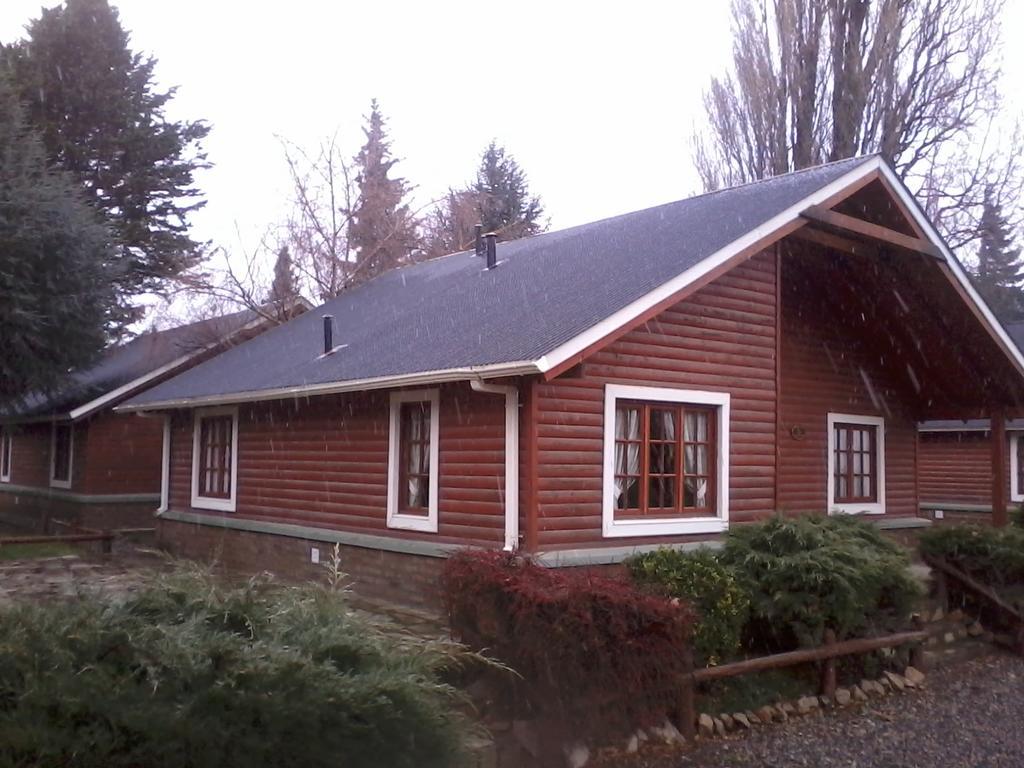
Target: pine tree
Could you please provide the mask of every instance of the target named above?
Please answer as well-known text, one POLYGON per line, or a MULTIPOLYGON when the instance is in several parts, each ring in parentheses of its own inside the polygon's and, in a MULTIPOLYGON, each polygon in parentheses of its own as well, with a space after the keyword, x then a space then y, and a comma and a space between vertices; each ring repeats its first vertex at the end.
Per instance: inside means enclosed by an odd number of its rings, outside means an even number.
POLYGON ((513 157, 507 154, 505 149, 492 141, 482 154, 476 180, 472 188, 477 196, 477 206, 484 231, 497 233, 500 240, 511 240, 539 233, 547 227, 542 221, 543 209, 540 198, 530 195, 525 174, 513 157))
POLYGON ((493 141, 482 154, 474 183, 465 189, 450 189, 446 197, 429 215, 425 223, 424 250, 429 258, 473 248, 475 225, 480 224, 485 232, 495 232, 500 240, 507 241, 543 232, 547 227, 540 198, 530 195, 525 173, 514 159, 493 141))
POLYGON ((1013 247, 1013 239, 1001 206, 991 193, 986 193, 984 200, 979 229, 979 243, 978 260, 975 276, 978 290, 997 316, 1004 321, 1018 320, 1024 312, 1024 290, 1021 285, 1024 275, 1024 262, 1021 257, 1021 247, 1013 247))
POLYGON ((274 275, 267 301, 273 308, 277 317, 283 320, 287 319, 292 315, 296 301, 300 295, 296 285, 292 259, 288 246, 284 245, 279 249, 274 266, 274 275))
POLYGON ((123 300, 142 291, 158 290, 165 280, 196 264, 200 258, 200 248, 188 233, 188 215, 204 204, 193 178, 195 170, 208 167, 200 144, 210 129, 204 122, 169 121, 164 114, 175 90, 157 91, 154 81, 155 59, 130 50, 129 36, 108 0, 66 0, 65 5, 43 10, 40 17, 29 24, 27 38, 3 51, 28 112, 28 119, 40 133, 50 163, 70 173, 79 182, 91 204, 103 213, 115 236, 123 266, 117 288, 123 300))
POLYGON ((407 261, 418 243, 415 220, 406 201, 410 188, 404 179, 389 177, 391 170, 398 161, 392 157, 384 118, 374 98, 364 131, 367 140, 355 158, 357 173, 358 202, 351 214, 351 224, 349 230, 349 245, 355 251, 357 273, 356 280, 367 280, 407 261))
POLYGON ((84 201, 76 183, 64 173, 49 169, 42 143, 29 124, 13 85, 0 69, 0 341, 0 406, 32 392, 58 386, 69 369, 88 364, 105 345, 107 329, 119 320, 114 284, 119 276, 112 265, 115 248, 97 213, 84 201))

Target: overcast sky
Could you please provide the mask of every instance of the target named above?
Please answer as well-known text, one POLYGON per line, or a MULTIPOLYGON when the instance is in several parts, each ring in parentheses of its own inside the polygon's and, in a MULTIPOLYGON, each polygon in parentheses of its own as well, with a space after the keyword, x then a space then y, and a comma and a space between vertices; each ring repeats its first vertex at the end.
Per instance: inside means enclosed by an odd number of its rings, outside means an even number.
MULTIPOLYGON (((702 117, 701 93, 710 75, 726 67, 731 45, 728 0, 693 2, 472 2, 270 2, 225 0, 122 0, 116 4, 135 48, 156 55, 160 84, 179 86, 171 116, 206 119, 214 126, 205 146, 215 167, 198 177, 209 204, 194 220, 195 236, 237 248, 236 224, 250 246, 265 226, 283 218, 288 183, 277 135, 309 148, 336 130, 353 154, 361 143, 361 123, 374 96, 388 118, 395 154, 403 160, 395 169, 417 187, 415 200, 421 205, 471 178, 481 149, 494 137, 511 151, 526 171, 533 190, 541 195, 555 229, 684 197, 699 187, 691 164, 689 136, 702 117)), ((1010 0, 1003 28, 1007 95, 1024 110, 1024 47, 1017 42, 1024 29, 1024 0, 1010 0)), ((39 13, 40 0, 1 0, 0 41, 21 38, 25 23, 39 13)))

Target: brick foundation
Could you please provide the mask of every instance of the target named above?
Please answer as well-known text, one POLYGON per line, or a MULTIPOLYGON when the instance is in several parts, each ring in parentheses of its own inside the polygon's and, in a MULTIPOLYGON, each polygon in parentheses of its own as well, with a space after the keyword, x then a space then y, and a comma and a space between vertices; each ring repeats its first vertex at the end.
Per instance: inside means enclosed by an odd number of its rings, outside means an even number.
MULTIPOLYGON (((325 579, 324 565, 330 558, 335 544, 329 542, 229 529, 206 525, 157 519, 157 541, 160 546, 175 556, 216 564, 230 571, 242 573, 269 571, 286 580, 325 579), (310 555, 311 547, 319 547, 321 565, 312 564, 310 555)), ((442 606, 440 578, 444 558, 390 552, 341 544, 341 569, 349 576, 352 588, 357 596, 370 600, 380 600, 438 613, 442 606)))

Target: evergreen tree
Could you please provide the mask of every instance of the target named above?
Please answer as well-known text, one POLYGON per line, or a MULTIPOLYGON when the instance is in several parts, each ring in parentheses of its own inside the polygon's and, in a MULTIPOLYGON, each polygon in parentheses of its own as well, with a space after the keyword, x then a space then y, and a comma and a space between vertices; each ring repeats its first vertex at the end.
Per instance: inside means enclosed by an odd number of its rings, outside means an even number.
POLYGON ((542 232, 547 227, 541 220, 543 209, 540 198, 530 195, 525 174, 513 157, 507 154, 505 149, 492 141, 482 154, 476 180, 472 188, 476 194, 478 211, 485 232, 496 232, 501 240, 512 240, 542 232))
POLYGON ((404 179, 389 177, 391 170, 398 161, 392 157, 384 118, 374 98, 364 131, 366 142, 355 158, 358 195, 356 207, 351 213, 351 223, 349 229, 349 246, 355 251, 357 280, 367 280, 405 262, 418 244, 415 219, 406 201, 410 188, 404 179))
POLYGON ((104 345, 108 326, 119 319, 114 284, 119 276, 112 267, 114 248, 108 232, 93 209, 83 199, 77 184, 63 172, 50 170, 40 138, 31 130, 14 87, 0 70, 0 340, 0 406, 28 393, 57 386, 68 369, 88 364, 104 345))
POLYGON ((978 260, 975 276, 978 290, 997 316, 1004 321, 1019 320, 1024 312, 1024 290, 1021 286, 1024 268, 1020 247, 1014 247, 1009 225, 1000 205, 991 193, 986 193, 979 228, 979 243, 978 260))
POLYGON ((195 170, 208 167, 200 143, 210 129, 204 122, 168 121, 164 112, 175 90, 157 91, 154 82, 155 59, 130 50, 128 35, 108 0, 66 0, 64 5, 45 10, 28 27, 28 37, 4 51, 31 121, 39 132, 51 164, 70 173, 85 190, 88 201, 105 215, 120 251, 123 267, 117 288, 123 300, 142 291, 157 290, 165 280, 196 264, 200 258, 200 248, 188 233, 188 215, 204 204, 193 178, 195 170))
POLYGON ((274 266, 274 275, 268 297, 268 303, 272 305, 276 315, 281 320, 287 319, 292 315, 299 293, 296 284, 292 259, 288 246, 284 245, 279 249, 274 266))
POLYGON ((496 232, 500 240, 508 241, 546 231, 547 225, 542 219, 543 209, 540 198, 530 195, 525 174, 516 161, 493 141, 482 153, 475 182, 466 189, 450 189, 446 197, 429 215, 425 223, 424 249, 429 258, 473 248, 475 225, 481 224, 485 232, 496 232))

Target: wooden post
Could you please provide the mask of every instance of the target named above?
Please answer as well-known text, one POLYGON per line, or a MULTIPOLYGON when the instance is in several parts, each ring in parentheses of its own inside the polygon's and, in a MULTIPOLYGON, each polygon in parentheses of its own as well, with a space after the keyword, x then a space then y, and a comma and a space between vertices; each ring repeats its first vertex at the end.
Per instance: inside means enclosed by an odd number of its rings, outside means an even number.
POLYGON ((991 412, 991 427, 990 431, 991 443, 992 483, 991 495, 992 501, 992 524, 997 527, 1005 527, 1008 523, 1007 492, 1008 483, 1007 472, 1007 440, 1005 426, 1005 411, 1001 408, 994 408, 991 412))
MULTIPOLYGON (((837 682, 836 661, 835 657, 824 659, 821 670, 820 694, 827 697, 832 698, 836 692, 837 682)), ((824 633, 823 642, 824 646, 830 646, 836 644, 836 637, 835 632, 831 629, 825 629, 824 633)))
MULTIPOLYGON (((909 661, 910 665, 921 671, 925 671, 925 655, 924 653, 925 647, 924 643, 918 643, 911 646, 909 661)), ((912 625, 915 630, 924 630, 924 620, 920 613, 914 613, 911 618, 912 625)))
POLYGON ((696 735, 696 725, 697 717, 695 701, 695 683, 693 675, 693 650, 689 647, 684 650, 685 667, 687 671, 683 678, 681 687, 678 717, 679 721, 677 725, 679 730, 686 739, 692 741, 696 735))

